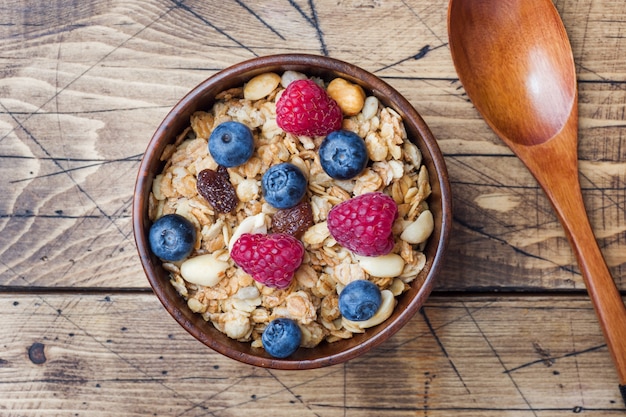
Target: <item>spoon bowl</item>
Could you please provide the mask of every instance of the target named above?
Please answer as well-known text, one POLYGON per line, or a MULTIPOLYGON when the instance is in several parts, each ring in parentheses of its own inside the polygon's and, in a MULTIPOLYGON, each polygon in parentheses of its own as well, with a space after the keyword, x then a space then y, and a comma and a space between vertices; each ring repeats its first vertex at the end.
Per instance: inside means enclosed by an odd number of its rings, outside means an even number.
POLYGON ((521 1, 514 2, 492 1, 452 1, 450 7, 450 47, 456 61, 464 64, 455 66, 466 91, 479 111, 490 116, 486 119, 496 133, 510 141, 523 145, 543 143, 557 134, 563 127, 577 103, 576 73, 572 54, 565 30, 554 10, 552 3, 544 1, 531 2, 533 7, 521 1))
POLYGON ((450 0, 448 12, 449 44, 455 68, 469 98, 491 128, 512 150, 529 169, 550 200, 572 246, 619 377, 621 394, 626 403, 626 309, 593 234, 585 209, 578 177, 577 139, 578 123, 577 81, 574 60, 566 31, 552 0, 450 0))

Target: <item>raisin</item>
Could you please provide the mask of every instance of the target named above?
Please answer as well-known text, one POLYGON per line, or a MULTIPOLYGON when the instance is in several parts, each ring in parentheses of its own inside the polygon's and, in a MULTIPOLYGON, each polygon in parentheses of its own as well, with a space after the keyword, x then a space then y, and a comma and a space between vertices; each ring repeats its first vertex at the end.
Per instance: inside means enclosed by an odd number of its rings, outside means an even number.
POLYGON ((208 201, 211 206, 218 212, 228 213, 234 210, 239 201, 234 188, 230 181, 230 178, 227 169, 223 166, 218 166, 217 171, 207 169, 203 170, 198 174, 197 181, 197 189, 199 194, 208 201))
POLYGON ((287 233, 299 239, 307 229, 313 225, 313 217, 311 205, 308 201, 304 201, 291 208, 279 210, 274 214, 272 221, 272 231, 275 233, 287 233))

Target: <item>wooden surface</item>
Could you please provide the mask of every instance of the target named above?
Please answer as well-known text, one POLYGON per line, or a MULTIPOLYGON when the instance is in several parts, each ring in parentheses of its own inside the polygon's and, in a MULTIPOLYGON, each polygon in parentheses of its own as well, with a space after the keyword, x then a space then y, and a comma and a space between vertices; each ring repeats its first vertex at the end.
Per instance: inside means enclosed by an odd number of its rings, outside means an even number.
MULTIPOLYGON (((570 247, 547 200, 523 166, 488 128, 464 94, 452 64, 447 43, 446 0, 262 1, 66 1, 48 2, 7 0, 0 7, 0 339, 0 416, 84 416, 88 415, 239 416, 248 413, 277 416, 562 416, 580 413, 597 417, 624 415, 626 410, 617 390, 617 379, 570 247), (189 89, 222 68, 251 57, 284 52, 309 52, 350 61, 380 76, 406 95, 430 126, 446 158, 455 199, 454 228, 447 261, 436 290, 421 313, 388 342, 363 357, 345 364, 315 371, 281 372, 252 368, 217 355, 179 328, 151 293, 135 252, 129 212, 137 166, 148 141, 164 115, 189 89)), ((556 4, 572 42, 579 86, 579 145, 581 182, 590 220, 617 285, 626 292, 626 11, 621 0, 557 0, 556 4)))

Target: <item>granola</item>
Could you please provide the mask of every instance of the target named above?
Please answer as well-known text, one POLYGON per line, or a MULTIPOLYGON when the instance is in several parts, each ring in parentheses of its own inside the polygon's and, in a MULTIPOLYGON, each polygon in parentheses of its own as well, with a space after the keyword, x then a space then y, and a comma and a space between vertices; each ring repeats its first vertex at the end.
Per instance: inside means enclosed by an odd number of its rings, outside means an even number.
MULTIPOLYGON (((368 167, 356 179, 335 181, 322 170, 316 150, 323 138, 291 135, 278 128, 276 121, 276 101, 289 81, 306 78, 304 74, 288 71, 280 76, 271 73, 240 87, 227 90, 218 95, 212 108, 192 114, 189 125, 163 153, 164 170, 154 178, 149 207, 149 217, 153 221, 166 214, 177 213, 190 220, 198 231, 194 251, 188 259, 178 262, 164 262, 163 267, 169 272, 171 283, 190 308, 231 338, 262 348, 261 336, 266 325, 275 318, 286 317, 297 321, 303 333, 301 346, 311 348, 324 341, 331 342, 348 338, 382 322, 391 315, 398 296, 408 289, 419 273, 425 265, 424 245, 434 226, 427 201, 431 191, 427 169, 422 163, 421 151, 409 140, 400 115, 392 109, 383 106, 374 95, 362 95, 353 89, 348 98, 352 111, 344 112, 343 129, 351 130, 364 139, 370 160, 368 167), (280 290, 265 286, 255 281, 229 258, 229 249, 238 236, 246 232, 265 233, 271 229, 275 209, 264 200, 261 189, 261 176, 269 167, 282 162, 290 162, 302 170, 308 181, 307 198, 311 206, 313 224, 300 236, 305 248, 304 260, 289 287, 280 290), (330 235, 326 222, 330 209, 345 200, 373 191, 385 192, 397 203, 399 214, 393 228, 396 243, 388 258, 363 260, 338 244, 330 235), (217 170, 218 166, 208 151, 208 137, 218 124, 232 120, 239 121, 253 129, 255 154, 242 165, 227 170, 239 201, 235 209, 228 213, 217 212, 198 192, 196 186, 198 174, 205 169, 217 170), (344 286, 356 279, 369 279, 381 289, 384 302, 376 316, 366 322, 351 322, 341 317, 338 306, 338 295, 344 286), (353 109, 355 100, 361 100, 358 111, 353 109), (202 276, 202 271, 212 271, 206 276, 202 276)), ((341 105, 341 89, 335 88, 335 99, 341 105)), ((319 85, 328 86, 322 79, 313 78, 319 85)), ((342 80, 338 85, 350 84, 342 80)))

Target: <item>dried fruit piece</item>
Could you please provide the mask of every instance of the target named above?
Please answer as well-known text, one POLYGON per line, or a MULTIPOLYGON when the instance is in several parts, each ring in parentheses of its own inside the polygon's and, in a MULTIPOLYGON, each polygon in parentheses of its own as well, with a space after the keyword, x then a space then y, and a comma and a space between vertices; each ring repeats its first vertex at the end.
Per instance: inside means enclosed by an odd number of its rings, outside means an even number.
POLYGON ((239 201, 234 188, 230 181, 230 178, 227 169, 223 166, 219 166, 217 171, 207 169, 203 170, 198 174, 197 183, 197 189, 199 194, 208 201, 211 206, 218 212, 227 213, 232 211, 237 205, 239 201))
POLYGON ((291 208, 280 210, 275 213, 272 219, 272 231, 276 233, 284 233, 289 234, 299 239, 313 224, 313 218, 312 207, 308 201, 302 201, 301 203, 291 208))

